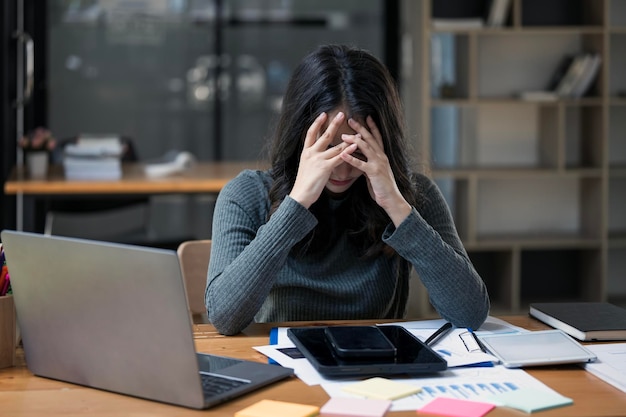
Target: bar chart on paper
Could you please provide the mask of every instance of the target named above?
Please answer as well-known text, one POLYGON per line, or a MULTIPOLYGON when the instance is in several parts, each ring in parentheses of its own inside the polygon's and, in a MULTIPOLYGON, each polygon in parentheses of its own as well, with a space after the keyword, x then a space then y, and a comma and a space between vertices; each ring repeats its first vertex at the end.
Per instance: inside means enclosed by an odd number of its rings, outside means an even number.
MULTIPOLYGON (((401 382, 421 387, 422 391, 393 401, 391 411, 398 411, 415 410, 424 406, 437 397, 443 397, 479 401, 492 401, 494 396, 530 390, 548 395, 556 394, 553 390, 523 370, 519 369, 509 369, 499 366, 494 367, 479 367, 457 368, 440 373, 437 377, 429 378, 401 379, 401 382)), ((345 395, 342 391, 342 386, 351 382, 329 382, 321 384, 330 397, 340 397, 345 395)))

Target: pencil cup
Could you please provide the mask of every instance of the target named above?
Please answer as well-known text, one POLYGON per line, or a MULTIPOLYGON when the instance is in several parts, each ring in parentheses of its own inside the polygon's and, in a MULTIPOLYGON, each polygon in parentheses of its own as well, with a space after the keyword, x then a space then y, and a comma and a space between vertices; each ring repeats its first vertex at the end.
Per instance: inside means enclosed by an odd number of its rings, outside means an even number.
POLYGON ((10 295, 0 297, 0 369, 13 366, 15 365, 16 339, 16 317, 13 296, 10 295))

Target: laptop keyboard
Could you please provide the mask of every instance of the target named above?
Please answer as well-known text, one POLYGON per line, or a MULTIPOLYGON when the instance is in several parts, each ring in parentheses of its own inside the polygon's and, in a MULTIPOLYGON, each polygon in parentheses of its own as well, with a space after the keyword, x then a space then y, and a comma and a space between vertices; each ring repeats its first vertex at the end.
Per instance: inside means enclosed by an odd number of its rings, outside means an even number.
POLYGON ((249 380, 234 378, 203 372, 200 373, 204 395, 213 395, 220 394, 250 383, 249 380))

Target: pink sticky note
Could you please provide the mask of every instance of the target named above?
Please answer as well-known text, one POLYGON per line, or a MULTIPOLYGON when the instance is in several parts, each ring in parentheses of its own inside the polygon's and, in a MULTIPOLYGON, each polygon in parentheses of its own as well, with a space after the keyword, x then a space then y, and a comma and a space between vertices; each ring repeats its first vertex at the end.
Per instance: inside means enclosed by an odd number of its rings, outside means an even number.
POLYGON ((346 417, 382 417, 391 405, 391 401, 387 400, 336 397, 331 399, 321 408, 320 412, 321 416, 346 417))
POLYGON ((437 397, 416 412, 421 412, 425 413, 436 414, 453 417, 482 417, 496 406, 488 403, 441 397, 437 397))

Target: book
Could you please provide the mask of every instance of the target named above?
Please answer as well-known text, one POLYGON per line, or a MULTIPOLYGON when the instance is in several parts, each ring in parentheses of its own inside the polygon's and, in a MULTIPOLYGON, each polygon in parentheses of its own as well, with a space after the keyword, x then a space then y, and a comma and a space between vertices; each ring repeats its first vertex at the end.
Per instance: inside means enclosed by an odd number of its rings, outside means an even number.
POLYGON ((436 18, 432 19, 432 29, 447 30, 458 30, 479 29, 484 27, 484 21, 480 18, 436 18))
POLYGON ((606 302, 554 302, 550 303, 531 303, 529 314, 533 317, 553 327, 561 330, 578 340, 585 341, 626 340, 626 309, 617 306, 606 302))
POLYGON ((559 84, 567 72, 575 57, 575 55, 568 54, 563 57, 559 63, 551 76, 546 88, 549 91, 556 91, 559 84))
POLYGON ((573 95, 576 84, 583 75, 587 58, 587 54, 577 54, 569 66, 567 71, 561 80, 560 80, 556 89, 557 94, 562 97, 572 97, 573 95))
POLYGON ((487 25, 491 27, 502 27, 504 24, 508 15, 511 4, 511 0, 492 0, 491 3, 487 20, 487 25))
POLYGON ((599 54, 587 54, 585 60, 583 69, 580 77, 576 81, 573 87, 572 92, 572 96, 578 98, 584 96, 589 88, 596 77, 598 73, 600 67, 601 59, 599 54))
POLYGON ((66 178, 70 180, 113 180, 120 179, 122 175, 121 159, 124 148, 119 138, 108 135, 99 137, 93 136, 82 135, 78 140, 76 144, 69 144, 64 148, 63 165, 66 178))

